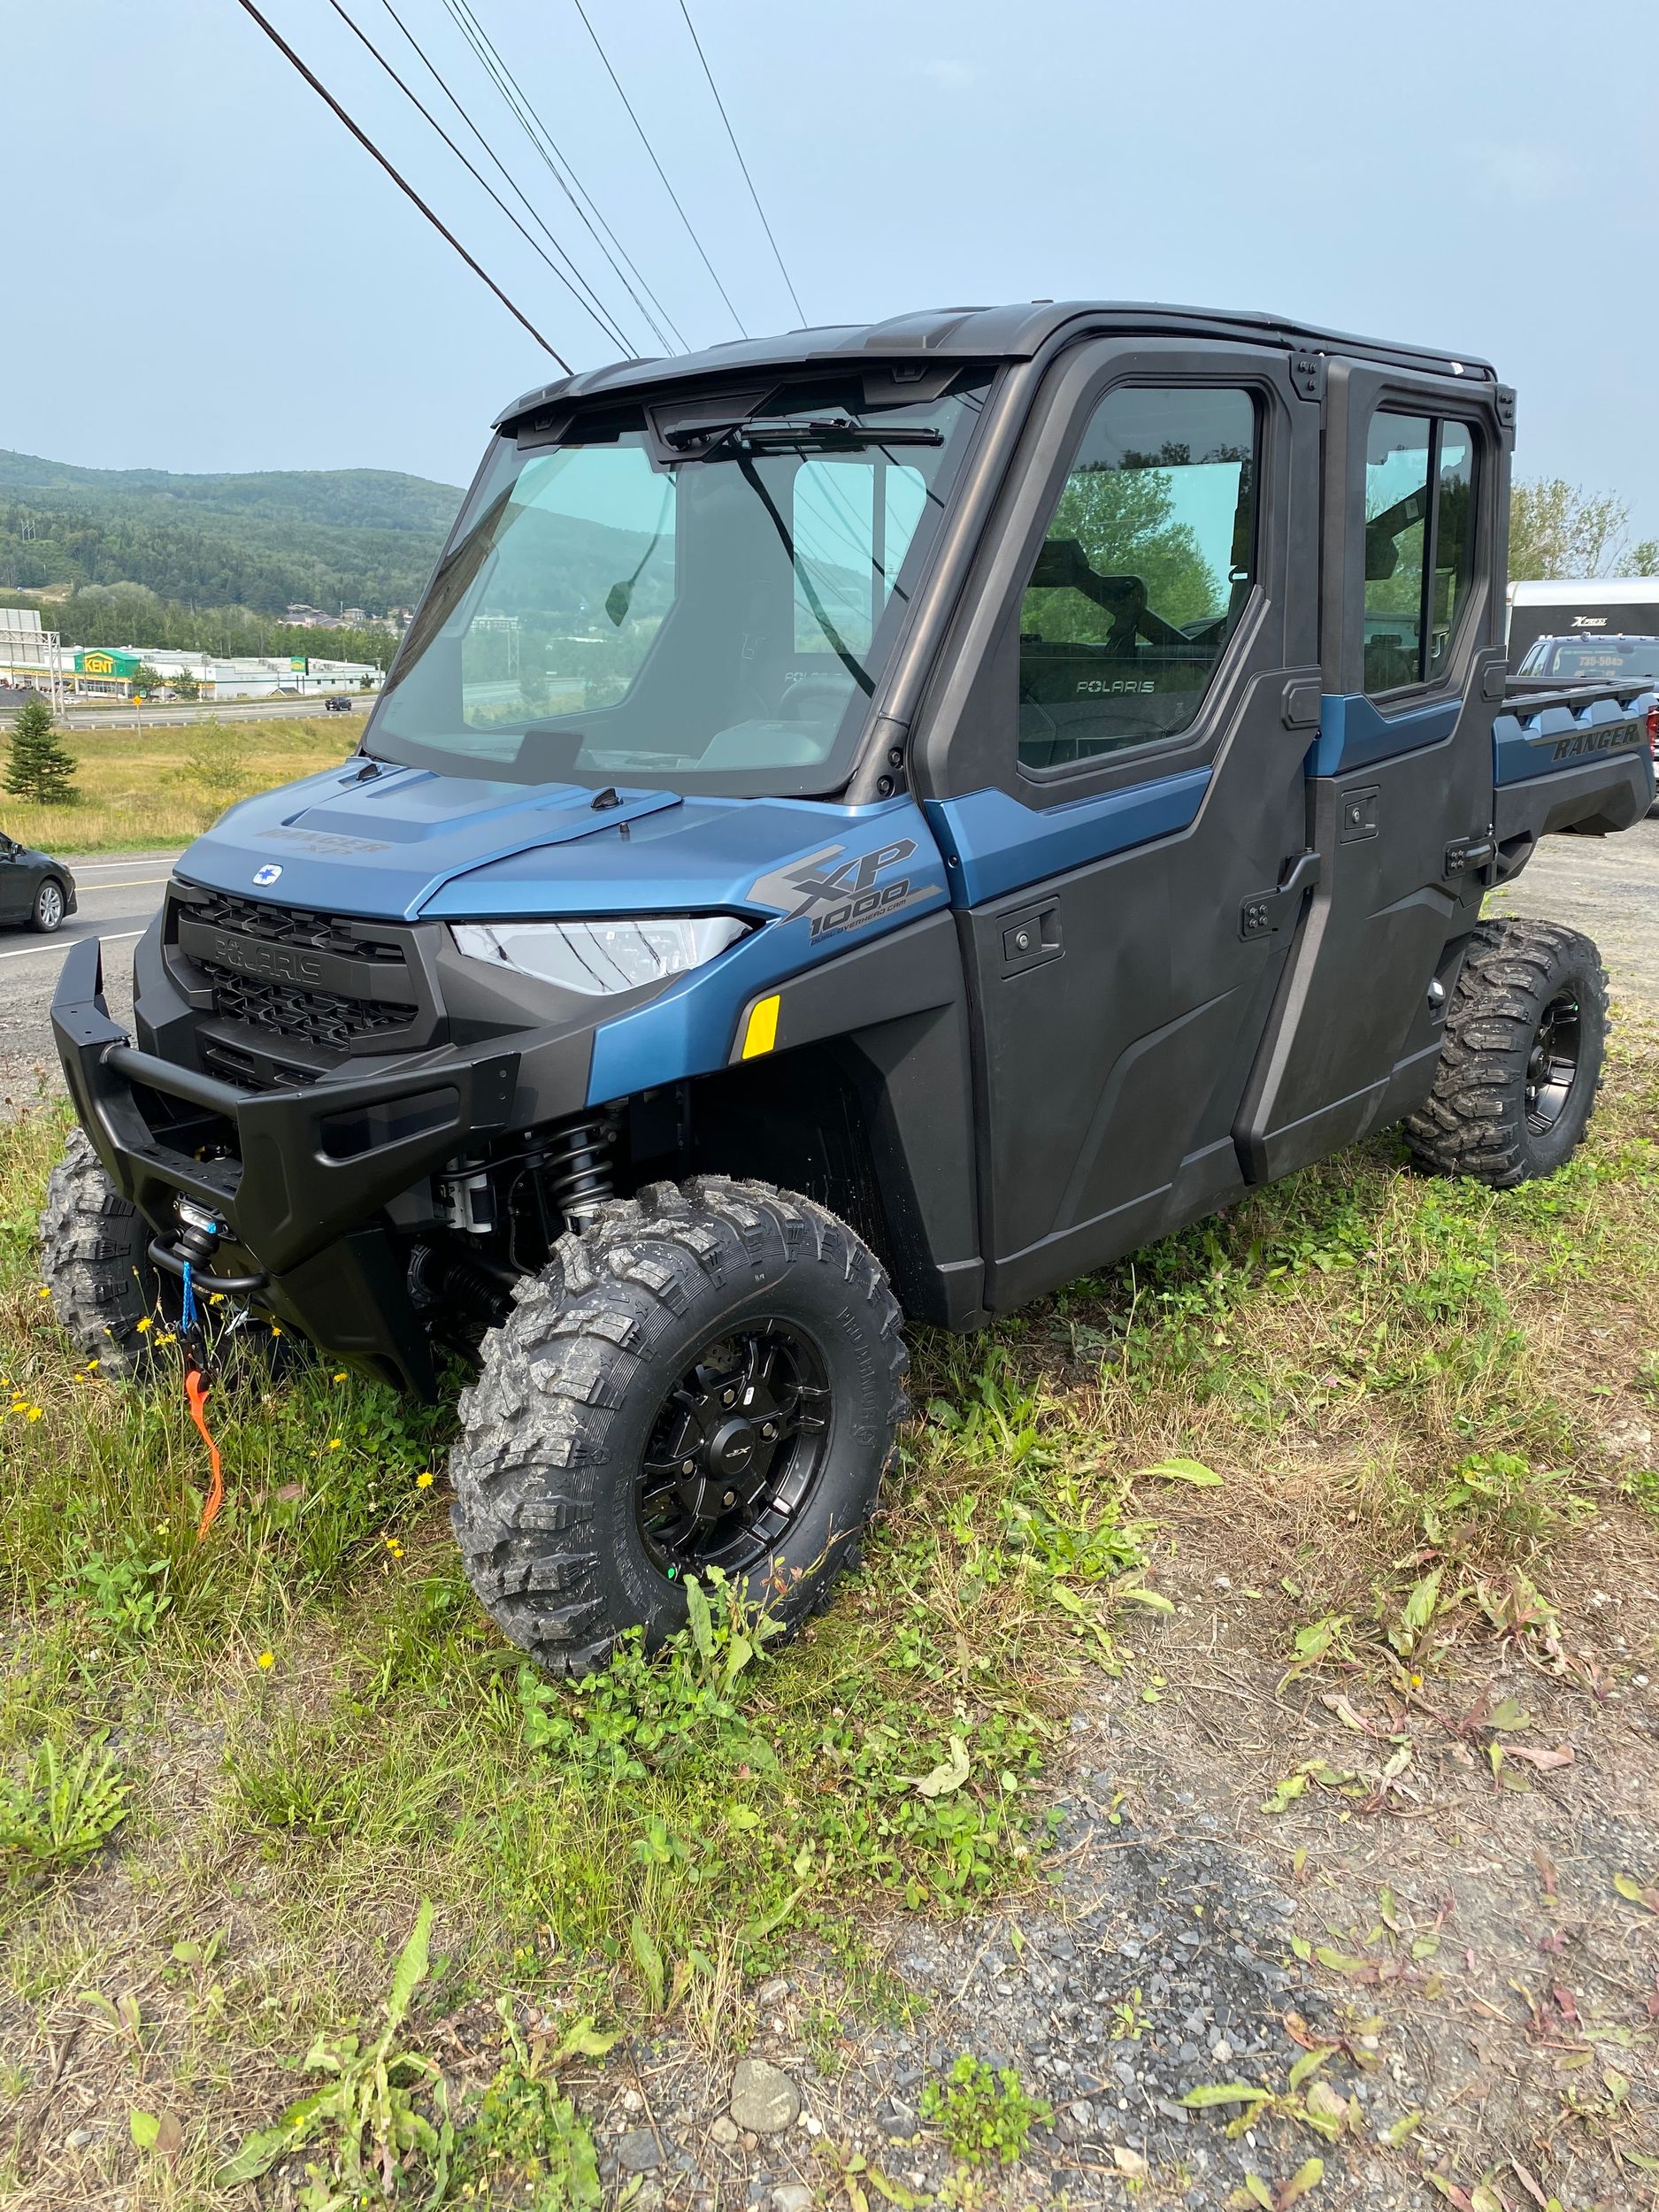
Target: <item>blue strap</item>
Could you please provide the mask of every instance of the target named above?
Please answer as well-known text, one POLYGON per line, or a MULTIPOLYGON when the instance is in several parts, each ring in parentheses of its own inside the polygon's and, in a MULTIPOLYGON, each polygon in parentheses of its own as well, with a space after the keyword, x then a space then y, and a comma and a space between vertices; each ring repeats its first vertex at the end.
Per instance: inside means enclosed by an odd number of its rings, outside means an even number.
POLYGON ((194 1288, 192 1263, 187 1259, 183 1265, 182 1282, 183 1286, 181 1326, 186 1333, 196 1326, 197 1314, 194 1288))

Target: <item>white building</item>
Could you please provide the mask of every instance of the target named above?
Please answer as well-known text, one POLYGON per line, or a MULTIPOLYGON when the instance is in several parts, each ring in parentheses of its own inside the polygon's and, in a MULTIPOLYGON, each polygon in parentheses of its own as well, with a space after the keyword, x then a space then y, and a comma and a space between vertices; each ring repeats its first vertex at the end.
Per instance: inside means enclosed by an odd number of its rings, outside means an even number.
POLYGON ((49 697, 57 710, 77 698, 132 698, 140 667, 151 669, 165 685, 181 676, 193 680, 203 700, 324 695, 380 686, 382 671, 373 664, 303 656, 228 657, 140 646, 63 649, 57 634, 44 631, 37 611, 0 608, 0 688, 35 688, 49 697))
POLYGON ((44 630, 37 610, 0 607, 0 688, 33 689, 45 695, 58 711, 64 704, 65 678, 62 649, 58 633, 44 630))

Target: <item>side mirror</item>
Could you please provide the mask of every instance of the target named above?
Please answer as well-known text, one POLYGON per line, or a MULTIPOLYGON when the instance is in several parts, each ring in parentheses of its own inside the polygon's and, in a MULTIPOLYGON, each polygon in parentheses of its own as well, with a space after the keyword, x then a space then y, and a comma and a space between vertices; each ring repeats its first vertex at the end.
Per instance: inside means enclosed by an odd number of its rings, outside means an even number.
POLYGON ((629 611, 633 588, 630 582, 619 581, 612 586, 605 600, 605 611, 613 626, 620 627, 629 611))

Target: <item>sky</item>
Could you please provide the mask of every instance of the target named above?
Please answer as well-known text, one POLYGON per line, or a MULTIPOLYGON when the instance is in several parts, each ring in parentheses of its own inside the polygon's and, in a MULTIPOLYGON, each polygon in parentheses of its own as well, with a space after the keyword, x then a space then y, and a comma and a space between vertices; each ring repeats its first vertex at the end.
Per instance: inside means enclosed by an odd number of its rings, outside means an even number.
MULTIPOLYGON (((1659 8, 1650 0, 1396 0, 1389 9, 1220 0, 837 0, 833 8, 749 0, 688 3, 808 322, 864 321, 920 307, 1042 297, 1147 299, 1247 308, 1490 358, 1519 392, 1517 473, 1564 477, 1628 502, 1633 536, 1659 535, 1659 8)), ((380 466, 465 483, 498 409, 555 366, 430 228, 233 0, 13 0, 4 12, 5 130, 0 135, 0 445, 88 465, 201 471, 380 466)), ((573 0, 471 0, 477 17, 667 316, 693 346, 736 335, 735 326, 606 77, 573 0)), ((798 323, 674 0, 585 0, 588 12, 737 312, 754 334, 798 323)), ((384 77, 327 0, 260 0, 260 6, 553 344, 580 367, 618 354, 384 77)), ((631 352, 664 350, 438 0, 391 0, 546 222, 604 296, 631 352)), ((399 35, 384 0, 341 0, 516 206, 399 35)))

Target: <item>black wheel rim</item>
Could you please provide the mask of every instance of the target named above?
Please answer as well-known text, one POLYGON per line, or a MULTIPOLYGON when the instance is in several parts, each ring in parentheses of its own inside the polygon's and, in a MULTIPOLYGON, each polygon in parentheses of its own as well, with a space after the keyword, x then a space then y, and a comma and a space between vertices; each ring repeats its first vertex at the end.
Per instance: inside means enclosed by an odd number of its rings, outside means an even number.
POLYGON ((1525 1085, 1525 1116, 1528 1130, 1534 1134, 1546 1134, 1556 1125, 1567 1106, 1578 1077, 1580 1060, 1581 1019, 1579 1004, 1574 994, 1563 991, 1548 1004, 1534 1037, 1529 1056, 1525 1085))
POLYGON ((815 1343, 795 1325, 766 1317, 705 1341, 669 1391, 651 1428, 636 1488, 636 1510, 641 1533, 654 1563, 669 1578, 717 1566, 730 1575, 744 1574, 772 1553, 805 1509, 820 1479, 828 1445, 831 1396, 824 1361, 815 1343))

